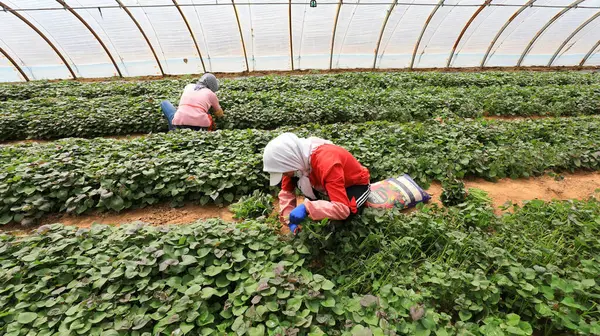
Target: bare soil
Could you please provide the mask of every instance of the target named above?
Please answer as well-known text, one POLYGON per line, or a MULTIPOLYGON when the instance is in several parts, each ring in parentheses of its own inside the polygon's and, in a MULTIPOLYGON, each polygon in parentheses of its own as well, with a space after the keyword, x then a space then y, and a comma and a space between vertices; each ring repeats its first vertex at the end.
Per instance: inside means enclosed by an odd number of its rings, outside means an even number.
POLYGON ((213 205, 202 206, 194 204, 188 204, 179 208, 173 208, 168 204, 161 204, 159 205, 126 211, 119 213, 93 213, 81 216, 61 215, 44 218, 39 225, 59 222, 68 225, 72 225, 80 227, 89 227, 95 223, 113 225, 117 225, 139 221, 154 225, 174 225, 190 223, 201 219, 216 218, 220 218, 229 221, 233 221, 233 214, 225 207, 220 207, 213 205))
POLYGON ((554 118, 571 118, 574 116, 546 116, 534 115, 532 116, 485 116, 482 118, 489 120, 511 121, 520 120, 532 119, 533 120, 545 119, 554 118))
MULTIPOLYGON (((0 146, 4 145, 9 146, 9 145, 32 144, 42 144, 60 140, 62 139, 49 140, 45 140, 29 139, 27 140, 20 140, 0 141, 0 146)), ((119 140, 130 140, 150 135, 151 133, 134 133, 135 134, 119 135, 103 136, 98 138, 112 139, 119 140)), ((90 137, 85 139, 91 139, 90 137)), ((152 133, 153 134, 159 134, 157 133, 152 133)))
MULTIPOLYGON (((537 199, 546 201, 575 199, 584 200, 600 193, 600 172, 581 172, 573 174, 564 174, 560 175, 564 179, 559 179, 549 176, 544 176, 525 179, 512 179, 508 178, 502 179, 497 182, 492 182, 481 179, 466 180, 464 185, 468 188, 477 188, 487 192, 492 201, 497 213, 501 212, 499 208, 507 203, 522 205, 524 201, 537 199)), ((441 186, 439 182, 434 182, 427 191, 432 195, 432 202, 441 204, 440 197, 442 190, 441 186)))

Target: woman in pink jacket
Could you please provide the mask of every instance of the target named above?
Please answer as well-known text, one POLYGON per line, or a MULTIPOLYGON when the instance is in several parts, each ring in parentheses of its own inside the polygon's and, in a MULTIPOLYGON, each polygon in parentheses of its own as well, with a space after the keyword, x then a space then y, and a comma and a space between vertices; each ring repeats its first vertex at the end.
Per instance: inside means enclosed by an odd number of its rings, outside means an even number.
POLYGON ((222 117, 224 114, 219 104, 219 101, 215 93, 219 88, 219 82, 213 74, 205 73, 196 84, 190 84, 185 87, 177 109, 168 101, 164 100, 161 104, 161 108, 168 122, 169 130, 179 129, 206 130, 215 130, 214 122, 210 113, 211 107, 216 117, 222 117))

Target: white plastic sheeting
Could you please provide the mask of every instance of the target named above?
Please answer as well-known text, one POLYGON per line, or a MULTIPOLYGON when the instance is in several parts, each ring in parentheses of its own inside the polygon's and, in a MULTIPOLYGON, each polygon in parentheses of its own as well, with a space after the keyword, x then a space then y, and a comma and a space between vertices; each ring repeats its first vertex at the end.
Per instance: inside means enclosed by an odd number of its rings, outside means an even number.
POLYGON ((217 72, 345 68, 416 68, 475 67, 529 66, 600 66, 600 0, 317 0, 317 8, 312 8, 307 0, 0 0, 0 49, 12 62, 0 52, 0 81, 25 81, 19 69, 31 80, 80 77, 98 77, 201 73, 206 71, 217 72))

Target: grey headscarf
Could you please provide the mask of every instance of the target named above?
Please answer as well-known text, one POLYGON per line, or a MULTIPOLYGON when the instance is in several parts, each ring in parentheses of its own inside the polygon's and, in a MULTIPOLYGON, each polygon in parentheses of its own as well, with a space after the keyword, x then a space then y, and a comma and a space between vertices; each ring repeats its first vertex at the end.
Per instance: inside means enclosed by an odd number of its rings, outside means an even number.
POLYGON ((196 91, 201 90, 199 89, 207 88, 214 92, 218 91, 219 87, 219 83, 217 79, 213 74, 209 73, 205 73, 199 80, 196 85, 194 89, 196 91))

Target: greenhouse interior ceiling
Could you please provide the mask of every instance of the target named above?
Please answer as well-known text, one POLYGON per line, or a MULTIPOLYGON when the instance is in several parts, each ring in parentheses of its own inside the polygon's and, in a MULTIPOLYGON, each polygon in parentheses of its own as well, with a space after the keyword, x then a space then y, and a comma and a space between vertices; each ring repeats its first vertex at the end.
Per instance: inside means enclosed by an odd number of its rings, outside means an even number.
POLYGON ((177 75, 207 72, 240 72, 321 69, 392 69, 559 66, 600 66, 600 0, 304 0, 0 0, 0 82, 57 79, 177 75))

